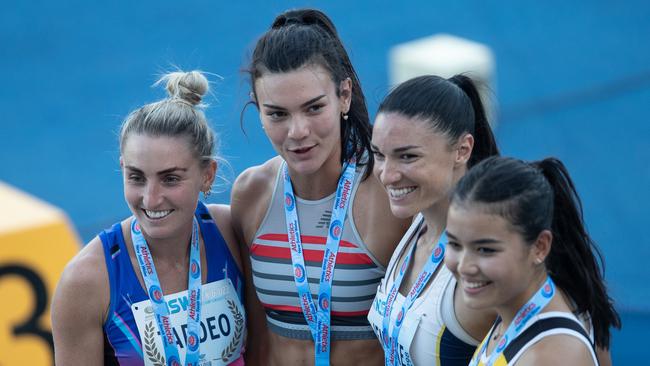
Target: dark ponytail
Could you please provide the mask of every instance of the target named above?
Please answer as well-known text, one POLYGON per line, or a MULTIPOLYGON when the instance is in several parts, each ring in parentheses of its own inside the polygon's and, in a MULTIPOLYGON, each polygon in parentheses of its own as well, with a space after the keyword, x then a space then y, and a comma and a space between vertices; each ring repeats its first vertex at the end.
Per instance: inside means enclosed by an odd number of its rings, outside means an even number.
POLYGON ((472 134, 475 141, 471 156, 467 164, 469 168, 487 157, 499 154, 495 139, 488 121, 475 84, 469 77, 462 75, 456 75, 449 79, 431 75, 427 75, 414 78, 404 82, 393 89, 380 105, 378 113, 397 113, 410 118, 418 118, 428 121, 434 130, 446 135, 452 145, 466 133, 472 134))
POLYGON ((499 154, 498 148, 491 128, 486 115, 485 109, 474 81, 465 75, 460 74, 452 77, 448 80, 453 83, 463 90, 470 100, 474 111, 474 145, 471 156, 468 162, 468 167, 471 167, 488 157, 499 154))
POLYGON ((478 164, 462 177, 456 187, 452 199, 452 204, 469 205, 479 203, 491 213, 499 215, 510 222, 520 233, 527 243, 533 243, 542 230, 550 229, 553 235, 551 250, 545 261, 546 269, 557 285, 565 291, 575 303, 577 312, 589 314, 593 324, 596 344, 605 349, 609 348, 610 334, 610 326, 620 328, 620 319, 607 292, 603 277, 604 262, 601 253, 585 229, 581 202, 567 170, 559 160, 551 158, 529 164, 519 160, 508 158, 491 157, 478 164))
POLYGON ((586 231, 584 223, 582 205, 574 185, 565 166, 558 159, 549 158, 531 164, 538 167, 552 188, 554 195, 553 202, 554 206, 552 223, 553 243, 550 253, 546 260, 546 267, 556 283, 569 294, 576 304, 578 313, 589 313, 592 318, 597 345, 608 348, 610 337, 609 330, 610 326, 620 327, 620 319, 613 305, 612 299, 608 296, 603 277, 604 267, 604 261, 601 252, 586 231))
POLYGON ((323 12, 315 9, 299 9, 284 12, 275 19, 270 28, 257 42, 248 71, 251 77, 251 88, 255 95, 255 80, 267 73, 283 73, 296 70, 311 63, 322 66, 328 71, 337 89, 337 96, 340 92, 339 85, 344 79, 350 78, 352 86, 351 102, 347 121, 340 117, 341 131, 341 164, 347 161, 354 156, 360 164, 367 166, 365 177, 372 173, 374 158, 370 148, 370 142, 372 131, 364 95, 356 72, 332 22, 323 12))

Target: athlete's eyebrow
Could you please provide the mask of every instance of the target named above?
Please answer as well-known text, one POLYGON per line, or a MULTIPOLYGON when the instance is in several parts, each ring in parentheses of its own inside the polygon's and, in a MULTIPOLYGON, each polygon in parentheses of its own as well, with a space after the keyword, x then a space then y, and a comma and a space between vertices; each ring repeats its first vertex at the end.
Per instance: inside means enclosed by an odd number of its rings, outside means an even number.
MULTIPOLYGON (((469 243, 469 244, 474 245, 478 245, 493 244, 502 243, 501 241, 496 239, 490 238, 482 238, 480 239, 474 240, 469 243)), ((446 231, 447 236, 451 239, 456 241, 460 241, 459 240, 455 235, 448 231, 446 231)))
POLYGON ((393 150, 394 153, 398 153, 410 150, 410 149, 419 148, 420 148, 420 146, 414 145, 406 145, 408 146, 403 146, 393 149, 393 150))
POLYGON ((186 168, 177 167, 174 167, 167 169, 157 172, 158 175, 162 175, 167 174, 178 171, 183 172, 187 172, 188 169, 186 168))
MULTIPOLYGON (((326 93, 311 99, 300 105, 301 108, 303 108, 314 103, 323 98, 326 97, 326 93)), ((272 109, 285 110, 286 108, 274 105, 273 104, 263 103, 262 105, 268 108, 272 109)))
MULTIPOLYGON (((189 169, 185 168, 175 167, 171 167, 171 168, 160 171, 155 174, 160 175, 162 175, 178 171, 186 172, 189 169)), ((134 172, 144 174, 142 170, 132 166, 126 165, 125 168, 134 172)))

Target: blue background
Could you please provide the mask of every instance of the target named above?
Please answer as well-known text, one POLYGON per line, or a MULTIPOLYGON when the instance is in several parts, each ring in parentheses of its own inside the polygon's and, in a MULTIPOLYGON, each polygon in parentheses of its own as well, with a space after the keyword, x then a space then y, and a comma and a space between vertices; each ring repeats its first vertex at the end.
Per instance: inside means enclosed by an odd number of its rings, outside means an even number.
POLYGON ((499 108, 496 135, 504 154, 532 160, 555 155, 568 165, 582 197, 589 231, 602 248, 607 264, 606 280, 624 320, 624 330, 615 332, 612 352, 615 364, 639 364, 643 338, 650 327, 650 292, 646 287, 650 274, 645 259, 650 257, 646 206, 650 202, 649 123, 645 109, 650 105, 650 2, 644 1, 433 1, 236 1, 150 1, 97 3, 84 1, 4 1, 0 13, 0 62, 4 83, 0 90, 0 179, 66 210, 84 241, 130 213, 122 198, 122 186, 118 163, 117 131, 122 118, 135 107, 164 97, 164 91, 148 87, 163 73, 176 68, 205 70, 216 74, 207 114, 221 137, 221 153, 231 164, 231 173, 223 172, 222 192, 211 199, 216 202, 227 202, 230 182, 244 169, 274 155, 271 147, 260 128, 256 113, 251 107, 245 114, 246 138, 240 129, 239 116, 250 88, 243 72, 256 38, 267 29, 275 15, 290 7, 319 6, 333 18, 357 68, 372 116, 388 87, 387 51, 396 44, 437 33, 449 33, 486 44, 494 51, 497 63, 495 93, 499 108))

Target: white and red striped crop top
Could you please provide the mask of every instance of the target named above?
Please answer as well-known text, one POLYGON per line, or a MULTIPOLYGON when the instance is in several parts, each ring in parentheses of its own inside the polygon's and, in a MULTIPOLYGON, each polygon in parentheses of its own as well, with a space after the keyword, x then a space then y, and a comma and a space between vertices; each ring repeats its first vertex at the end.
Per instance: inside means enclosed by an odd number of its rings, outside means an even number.
MULTIPOLYGON (((303 316, 293 275, 292 263, 286 230, 281 173, 286 163, 284 161, 276 177, 274 190, 270 205, 253 241, 250 251, 254 284, 259 298, 266 311, 267 323, 272 331, 285 337, 297 339, 312 339, 311 332, 303 316)), ((333 340, 372 339, 376 336, 366 318, 372 304, 378 286, 385 273, 385 269, 369 251, 357 232, 351 212, 356 194, 364 169, 358 168, 356 174, 356 178, 351 193, 351 205, 345 220, 333 278, 331 318, 332 331, 331 336, 333 340)), ((317 301, 318 288, 322 262, 335 192, 322 199, 313 201, 296 198, 307 276, 313 300, 317 301)))

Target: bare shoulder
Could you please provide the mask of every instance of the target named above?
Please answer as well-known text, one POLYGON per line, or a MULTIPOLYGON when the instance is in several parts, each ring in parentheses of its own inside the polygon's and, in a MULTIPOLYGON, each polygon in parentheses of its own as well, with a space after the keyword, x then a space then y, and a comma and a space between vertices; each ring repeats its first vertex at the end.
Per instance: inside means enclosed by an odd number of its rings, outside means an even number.
POLYGON ((371 175, 360 183, 353 206, 353 212, 355 224, 359 233, 373 255, 386 267, 394 250, 402 237, 412 222, 412 218, 400 219, 394 216, 391 212, 386 192, 374 175, 371 175))
POLYGON ((545 337, 528 349, 516 363, 517 366, 532 365, 565 366, 594 366, 591 354, 587 345, 574 336, 559 334, 545 337))
POLYGON ((107 270, 101 241, 99 237, 95 237, 67 264, 59 281, 55 295, 54 301, 66 304, 70 302, 77 302, 79 295, 83 294, 83 298, 89 299, 89 303, 84 302, 84 308, 87 309, 89 305, 96 305, 96 310, 102 310, 101 315, 103 319, 105 311, 108 307, 110 296, 110 288, 107 270))
POLYGON ((59 282, 53 298, 51 311, 53 338, 55 349, 56 364, 100 364, 103 356, 103 334, 102 327, 106 319, 106 315, 110 300, 110 288, 101 241, 96 237, 80 251, 66 267, 59 282), (81 348, 85 352, 77 352, 81 348))
POLYGON ((208 209, 228 247, 231 254, 235 260, 240 271, 242 270, 241 257, 239 250, 239 246, 232 225, 230 205, 220 204, 207 204, 208 209))
POLYGON ((269 206, 277 174, 282 161, 280 157, 275 157, 261 165, 248 168, 238 176, 233 185, 231 193, 231 214, 232 226, 237 236, 242 237, 246 244, 249 244, 265 213, 269 206))
POLYGON ((232 190, 232 198, 237 200, 230 203, 234 206, 236 206, 242 201, 251 200, 251 195, 257 193, 262 193, 268 189, 269 185, 272 186, 282 161, 280 157, 275 157, 260 165, 247 168, 238 176, 233 185, 232 190))

